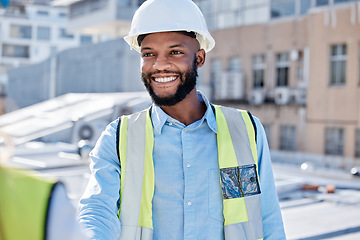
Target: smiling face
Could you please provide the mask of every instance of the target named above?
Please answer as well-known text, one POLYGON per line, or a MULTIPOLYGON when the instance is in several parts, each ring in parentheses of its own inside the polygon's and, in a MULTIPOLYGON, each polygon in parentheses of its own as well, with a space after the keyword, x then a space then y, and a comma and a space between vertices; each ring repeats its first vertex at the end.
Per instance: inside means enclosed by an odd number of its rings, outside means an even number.
POLYGON ((205 58, 205 54, 204 50, 199 50, 199 44, 197 40, 188 36, 174 32, 164 32, 162 33, 153 33, 146 36, 141 43, 142 71, 142 78, 143 82, 155 104, 162 106, 172 106, 180 102, 187 97, 190 92, 195 89, 197 74, 197 69, 203 65, 205 58))

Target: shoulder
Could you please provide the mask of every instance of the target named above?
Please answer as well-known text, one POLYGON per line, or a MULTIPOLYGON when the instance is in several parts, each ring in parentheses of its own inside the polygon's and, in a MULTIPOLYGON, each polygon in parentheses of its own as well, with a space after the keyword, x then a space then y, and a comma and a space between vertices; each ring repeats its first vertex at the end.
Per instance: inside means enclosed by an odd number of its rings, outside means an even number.
POLYGON ((104 135, 109 136, 109 135, 111 136, 116 135, 116 130, 117 132, 118 125, 120 122, 120 117, 119 117, 108 124, 103 132, 101 138, 104 135))

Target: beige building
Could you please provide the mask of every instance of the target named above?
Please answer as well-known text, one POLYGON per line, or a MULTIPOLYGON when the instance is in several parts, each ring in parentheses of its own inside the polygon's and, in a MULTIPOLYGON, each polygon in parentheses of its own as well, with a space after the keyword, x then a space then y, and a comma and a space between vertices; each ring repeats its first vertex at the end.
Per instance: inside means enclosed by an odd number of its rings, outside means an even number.
POLYGON ((236 106, 249 110, 261 119, 267 133, 271 149, 280 157, 294 158, 298 161, 316 161, 327 166, 341 167, 347 169, 360 163, 360 3, 353 3, 313 9, 306 15, 269 21, 266 23, 212 31, 212 33, 217 43, 216 48, 206 56, 208 63, 202 73, 201 84, 213 86, 212 97, 219 103, 236 106))

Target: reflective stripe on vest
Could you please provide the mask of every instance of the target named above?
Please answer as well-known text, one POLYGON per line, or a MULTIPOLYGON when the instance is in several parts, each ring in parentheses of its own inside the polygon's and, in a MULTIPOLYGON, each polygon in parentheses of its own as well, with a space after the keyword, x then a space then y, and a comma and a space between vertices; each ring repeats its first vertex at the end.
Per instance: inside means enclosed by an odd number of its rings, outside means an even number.
MULTIPOLYGON (((218 131, 217 137, 218 147, 218 156, 220 172, 220 184, 223 190, 223 199, 224 231, 226 240, 239 239, 239 235, 244 239, 258 240, 263 238, 262 220, 261 213, 259 179, 257 172, 257 154, 254 127, 247 112, 225 107, 215 106, 215 112, 218 131)), ((152 200, 154 192, 154 169, 152 155, 154 141, 153 130, 149 109, 129 116, 122 116, 121 121, 119 139, 119 146, 121 170, 121 183, 119 217, 122 225, 120 239, 131 239, 148 240, 152 239, 153 230, 152 219, 152 200)))
POLYGON ((46 239, 46 227, 48 210, 48 206, 53 187, 55 186, 56 182, 48 179, 39 178, 35 176, 30 175, 29 171, 13 169, 0 166, 0 239, 13 240, 25 239, 42 240, 46 239))
POLYGON ((152 200, 154 192, 154 169, 152 155, 154 138, 152 125, 148 109, 144 111, 128 116, 123 116, 121 120, 119 139, 119 148, 121 169, 121 178, 120 201, 119 216, 121 220, 121 232, 120 239, 126 240, 133 239, 149 240, 153 239, 152 206, 152 200))

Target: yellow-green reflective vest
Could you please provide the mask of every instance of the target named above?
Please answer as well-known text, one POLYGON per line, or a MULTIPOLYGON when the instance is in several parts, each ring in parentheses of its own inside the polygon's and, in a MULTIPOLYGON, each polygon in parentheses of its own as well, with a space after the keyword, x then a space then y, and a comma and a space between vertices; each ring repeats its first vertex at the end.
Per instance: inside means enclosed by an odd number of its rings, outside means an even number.
POLYGON ((21 240, 25 239, 38 240, 42 240, 46 239, 46 227, 49 202, 52 190, 56 183, 56 181, 41 178, 34 176, 26 170, 14 169, 0 166, 0 240, 21 240))
MULTIPOLYGON (((260 200, 260 193, 259 178, 257 172, 257 155, 254 124, 248 112, 220 106, 215 106, 215 112, 217 127, 218 156, 220 172, 219 187, 222 186, 223 194, 224 233, 226 240, 245 239, 254 240, 263 239, 263 233, 260 200)), ((121 240, 135 239, 140 240, 153 240, 152 201, 154 191, 154 168, 152 155, 154 140, 153 129, 149 109, 140 112, 127 116, 122 116, 119 132, 119 152, 121 169, 119 218, 121 222, 121 240)))

